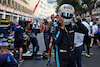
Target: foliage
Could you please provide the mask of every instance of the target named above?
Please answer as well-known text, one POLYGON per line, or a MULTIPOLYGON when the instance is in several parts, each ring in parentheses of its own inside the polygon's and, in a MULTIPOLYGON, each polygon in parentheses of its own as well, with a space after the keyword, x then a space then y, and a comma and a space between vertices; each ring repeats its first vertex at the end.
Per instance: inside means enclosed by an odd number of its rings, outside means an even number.
POLYGON ((58 5, 57 8, 56 13, 58 11, 59 7, 63 4, 72 4, 70 5, 74 6, 75 10, 76 10, 76 14, 80 14, 86 11, 83 7, 84 4, 87 4, 88 8, 89 12, 90 10, 90 14, 91 16, 91 11, 94 5, 97 0, 57 0, 58 5), (81 1, 81 2, 80 3, 80 1, 81 1))
POLYGON ((74 7, 76 11, 76 13, 81 12, 80 10, 82 10, 82 9, 81 5, 80 7, 78 1, 76 0, 57 0, 58 5, 56 11, 57 12, 59 8, 62 4, 71 4, 73 7, 74 5, 74 7))
POLYGON ((29 4, 26 0, 22 0, 25 4, 29 4))
MULTIPOLYGON (((92 10, 94 8, 94 5, 97 0, 82 0, 83 1, 83 4, 87 4, 87 7, 88 7, 87 10, 89 11, 90 15, 92 15, 92 10)), ((92 16, 91 16, 92 17, 92 16)))

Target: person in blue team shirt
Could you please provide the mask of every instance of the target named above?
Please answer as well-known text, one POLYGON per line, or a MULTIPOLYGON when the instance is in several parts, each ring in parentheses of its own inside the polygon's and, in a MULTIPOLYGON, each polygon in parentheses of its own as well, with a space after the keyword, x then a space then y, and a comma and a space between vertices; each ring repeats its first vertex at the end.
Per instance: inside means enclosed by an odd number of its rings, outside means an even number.
POLYGON ((17 62, 11 54, 9 54, 9 51, 7 46, 3 45, 1 46, 0 47, 0 67, 18 67, 18 66, 17 62))
POLYGON ((20 25, 19 24, 15 24, 14 22, 10 22, 13 23, 12 30, 12 33, 9 35, 12 36, 14 35, 15 39, 14 46, 14 56, 15 58, 16 48, 20 49, 19 50, 19 62, 22 62, 23 61, 22 57, 23 49, 23 32, 20 25))
POLYGON ((25 39, 29 39, 29 42, 31 42, 33 46, 33 58, 38 59, 40 58, 37 58, 37 52, 39 51, 39 47, 38 42, 36 36, 33 35, 30 31, 26 31, 26 33, 29 37, 25 39))

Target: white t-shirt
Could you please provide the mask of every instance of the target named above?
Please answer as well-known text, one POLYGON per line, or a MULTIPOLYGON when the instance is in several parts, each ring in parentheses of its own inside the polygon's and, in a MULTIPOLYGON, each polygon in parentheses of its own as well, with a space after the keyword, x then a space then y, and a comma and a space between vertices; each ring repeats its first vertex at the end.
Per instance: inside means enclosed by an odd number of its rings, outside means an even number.
POLYGON ((39 29, 40 28, 40 24, 35 22, 33 25, 34 30, 35 29, 39 29))
POLYGON ((75 32, 74 35, 74 43, 76 44, 75 47, 79 47, 79 46, 83 45, 84 35, 86 35, 81 33, 75 32))
POLYGON ((88 30, 88 35, 90 35, 90 25, 85 21, 82 22, 82 23, 88 30))
POLYGON ((93 24, 92 20, 89 24, 90 24, 91 27, 93 24))
MULTIPOLYGON (((94 33, 98 28, 98 26, 97 25, 93 25, 92 28, 92 33, 94 33)), ((96 31, 95 35, 97 33, 96 31)))

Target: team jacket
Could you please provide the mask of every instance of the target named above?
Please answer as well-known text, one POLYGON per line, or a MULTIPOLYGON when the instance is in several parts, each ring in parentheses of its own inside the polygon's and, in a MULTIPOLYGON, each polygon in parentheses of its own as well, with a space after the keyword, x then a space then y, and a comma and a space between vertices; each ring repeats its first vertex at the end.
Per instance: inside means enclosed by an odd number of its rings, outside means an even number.
POLYGON ((72 26, 72 24, 65 26, 65 29, 63 29, 59 28, 55 38, 54 40, 54 44, 57 45, 58 45, 58 50, 62 49, 63 50, 68 50, 66 51, 71 52, 72 48, 73 50, 74 42, 74 32, 79 32, 85 34, 89 33, 88 32, 88 29, 82 24, 80 22, 76 22, 78 23, 72 26))

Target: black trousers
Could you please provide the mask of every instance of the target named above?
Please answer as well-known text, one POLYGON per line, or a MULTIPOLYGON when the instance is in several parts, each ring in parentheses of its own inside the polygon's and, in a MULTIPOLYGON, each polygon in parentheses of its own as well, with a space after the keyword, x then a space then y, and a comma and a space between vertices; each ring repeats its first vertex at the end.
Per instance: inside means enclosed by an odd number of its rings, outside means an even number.
POLYGON ((39 46, 33 46, 33 56, 37 57, 35 56, 37 56, 37 52, 39 51, 39 46))
POLYGON ((44 38, 46 50, 48 51, 49 47, 49 41, 48 37, 49 33, 44 33, 44 38))
POLYGON ((39 51, 39 47, 37 39, 34 37, 32 41, 33 49, 33 56, 37 56, 37 52, 39 51))
POLYGON ((59 57, 60 67, 73 67, 74 65, 74 51, 72 54, 68 53, 59 53, 59 57))
POLYGON ((90 37, 88 36, 84 36, 83 50, 85 51, 85 43, 87 47, 87 53, 89 56, 90 50, 89 51, 90 44, 90 37))

